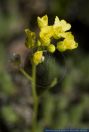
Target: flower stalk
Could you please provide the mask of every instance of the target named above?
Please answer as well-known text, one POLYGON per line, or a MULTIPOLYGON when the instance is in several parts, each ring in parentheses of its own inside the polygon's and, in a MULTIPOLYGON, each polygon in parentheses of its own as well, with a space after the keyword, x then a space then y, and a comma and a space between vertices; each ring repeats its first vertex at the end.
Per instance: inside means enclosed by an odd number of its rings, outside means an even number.
POLYGON ((38 111, 37 113, 38 109, 38 106, 39 102, 38 101, 38 97, 36 91, 36 66, 33 62, 32 69, 32 88, 33 102, 34 100, 33 107, 33 111, 32 124, 32 132, 35 132, 37 123, 37 115, 38 111))

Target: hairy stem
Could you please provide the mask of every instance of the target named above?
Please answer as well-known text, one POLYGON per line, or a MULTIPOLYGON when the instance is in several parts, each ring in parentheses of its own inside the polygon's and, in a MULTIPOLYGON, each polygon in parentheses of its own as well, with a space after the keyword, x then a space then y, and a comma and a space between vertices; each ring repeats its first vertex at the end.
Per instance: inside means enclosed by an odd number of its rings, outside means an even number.
POLYGON ((33 110, 34 108, 33 112, 32 123, 32 132, 36 132, 37 119, 38 105, 38 97, 36 91, 36 66, 37 65, 33 64, 32 69, 32 93, 34 102, 33 106, 34 104, 34 106, 33 110))

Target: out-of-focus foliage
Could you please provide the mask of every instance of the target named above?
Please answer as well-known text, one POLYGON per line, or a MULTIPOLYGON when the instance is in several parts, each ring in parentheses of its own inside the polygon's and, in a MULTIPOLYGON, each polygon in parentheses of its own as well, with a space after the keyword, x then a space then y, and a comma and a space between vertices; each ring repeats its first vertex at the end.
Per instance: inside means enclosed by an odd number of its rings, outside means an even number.
MULTIPOLYGON (((75 128, 82 128, 89 127, 89 48, 88 44, 89 24, 89 14, 88 16, 89 8, 89 0, 14 0, 16 1, 10 0, 0 0, 0 131, 3 132, 5 127, 7 131, 16 132, 26 132, 30 131, 31 124, 32 106, 33 102, 31 94, 31 86, 27 79, 20 73, 15 69, 8 65, 9 62, 8 59, 9 54, 8 51, 12 51, 10 53, 18 48, 19 53, 24 53, 26 56, 26 51, 23 50, 22 46, 24 42, 21 40, 22 36, 24 41, 23 33, 24 29, 30 25, 30 27, 38 32, 36 25, 36 17, 44 14, 48 14, 50 19, 50 23, 52 23, 56 15, 63 19, 65 18, 71 23, 73 32, 79 44, 79 48, 75 52, 74 50, 74 55, 69 53, 65 54, 61 59, 56 52, 52 57, 48 57, 48 61, 43 64, 45 66, 39 65, 37 75, 38 75, 37 84, 37 88, 39 96, 44 90, 46 88, 52 86, 49 92, 45 93, 43 98, 41 100, 38 113, 38 124, 36 132, 42 132, 44 128, 67 128, 71 127, 75 128), (65 64, 60 65, 63 60, 65 64), (12 46, 12 49, 9 47, 12 46)), ((30 64, 24 66, 28 69, 30 69, 30 64)))
POLYGON ((18 1, 17 0, 15 1, 8 0, 5 4, 5 1, 1 2, 0 7, 1 7, 0 12, 0 39, 4 38, 2 39, 6 40, 4 39, 10 39, 8 38, 12 36, 12 33, 17 33, 21 31, 21 27, 22 28, 24 23, 23 22, 22 16, 20 14, 18 8, 18 3, 17 5, 18 1))
POLYGON ((9 74, 8 73, 5 68, 6 68, 6 61, 5 63, 6 55, 4 50, 4 46, 0 45, 0 93, 3 93, 7 95, 13 94, 15 92, 15 88, 11 80, 11 78, 9 74))
POLYGON ((6 106, 2 108, 2 114, 7 123, 16 123, 18 119, 18 117, 14 111, 13 110, 11 106, 6 106))
POLYGON ((53 1, 55 0, 50 0, 49 6, 52 13, 56 15, 59 15, 61 17, 65 17, 69 19, 74 19, 72 20, 77 19, 81 20, 81 22, 89 25, 89 19, 88 15, 89 9, 89 1, 87 0, 57 0, 53 1))
POLYGON ((65 16, 65 14, 68 9, 69 4, 73 2, 73 0, 68 0, 64 1, 66 0, 62 0, 58 1, 60 0, 54 0, 56 1, 52 0, 50 2, 50 11, 51 9, 52 13, 59 14, 60 18, 61 16, 65 16))
POLYGON ((89 63, 88 61, 89 57, 87 56, 85 60, 82 63, 82 58, 79 57, 77 61, 77 59, 75 59, 76 66, 70 57, 68 60, 65 61, 68 63, 67 68, 70 69, 66 72, 68 72, 63 80, 62 79, 61 86, 59 85, 58 84, 59 92, 57 92, 57 94, 50 93, 46 93, 43 99, 42 105, 41 118, 40 122, 43 124, 43 129, 44 127, 44 126, 48 128, 70 128, 68 127, 77 128, 87 128, 89 124, 89 111, 88 113, 89 105, 88 106, 89 98, 88 88, 89 84, 89 74, 86 74, 89 72, 89 63), (85 68, 83 68, 83 63, 84 65, 86 61, 87 65, 87 67, 85 68), (80 63, 80 64, 78 63, 79 61, 80 63), (87 70, 87 73, 86 72, 87 70))

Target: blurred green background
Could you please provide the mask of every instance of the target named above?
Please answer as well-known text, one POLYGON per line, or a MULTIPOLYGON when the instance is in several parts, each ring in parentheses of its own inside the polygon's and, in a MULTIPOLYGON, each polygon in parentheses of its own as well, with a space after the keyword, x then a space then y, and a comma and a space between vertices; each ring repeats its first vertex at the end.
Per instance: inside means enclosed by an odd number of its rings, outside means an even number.
POLYGON ((38 33, 37 22, 37 16, 42 16, 46 14, 49 16, 49 23, 52 24, 54 20, 55 16, 57 16, 61 19, 64 19, 69 22, 72 26, 71 30, 75 36, 75 40, 79 43, 79 47, 73 51, 62 53, 57 52, 53 55, 46 55, 46 61, 38 67, 37 72, 37 92, 40 96, 44 90, 48 88, 50 84, 53 88, 50 91, 45 93, 40 102, 38 114, 38 126, 35 132, 43 132, 44 128, 50 128, 54 129, 59 128, 89 128, 89 0, 0 0, 0 132, 30 132, 32 113, 33 99, 31 93, 31 85, 29 81, 11 64, 10 60, 14 53, 20 54, 22 61, 22 65, 29 74, 30 72, 30 64, 28 60, 28 52, 24 45, 25 40, 25 36, 24 29, 28 27, 32 30, 38 33))

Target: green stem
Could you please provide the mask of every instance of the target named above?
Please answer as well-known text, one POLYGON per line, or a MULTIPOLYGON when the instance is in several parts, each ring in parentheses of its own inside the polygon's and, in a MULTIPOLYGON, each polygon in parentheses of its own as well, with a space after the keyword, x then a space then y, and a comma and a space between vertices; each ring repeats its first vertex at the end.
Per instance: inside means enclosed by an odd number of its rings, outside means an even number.
POLYGON ((19 69, 22 74, 29 80, 32 81, 32 78, 21 66, 20 69, 19 69))
POLYGON ((32 122, 32 132, 36 132, 37 118, 38 106, 39 102, 38 97, 36 91, 36 66, 34 63, 32 66, 32 77, 22 68, 20 66, 19 71, 20 69, 21 73, 23 73, 23 74, 26 78, 32 82, 32 93, 34 102, 33 106, 34 105, 33 111, 32 122))
POLYGON ((33 117, 32 122, 32 132, 35 132, 36 131, 37 119, 38 103, 38 97, 36 91, 36 66, 37 65, 33 64, 32 69, 32 91, 34 103, 34 107, 33 110, 34 108, 33 112, 33 116, 32 119, 33 117))

